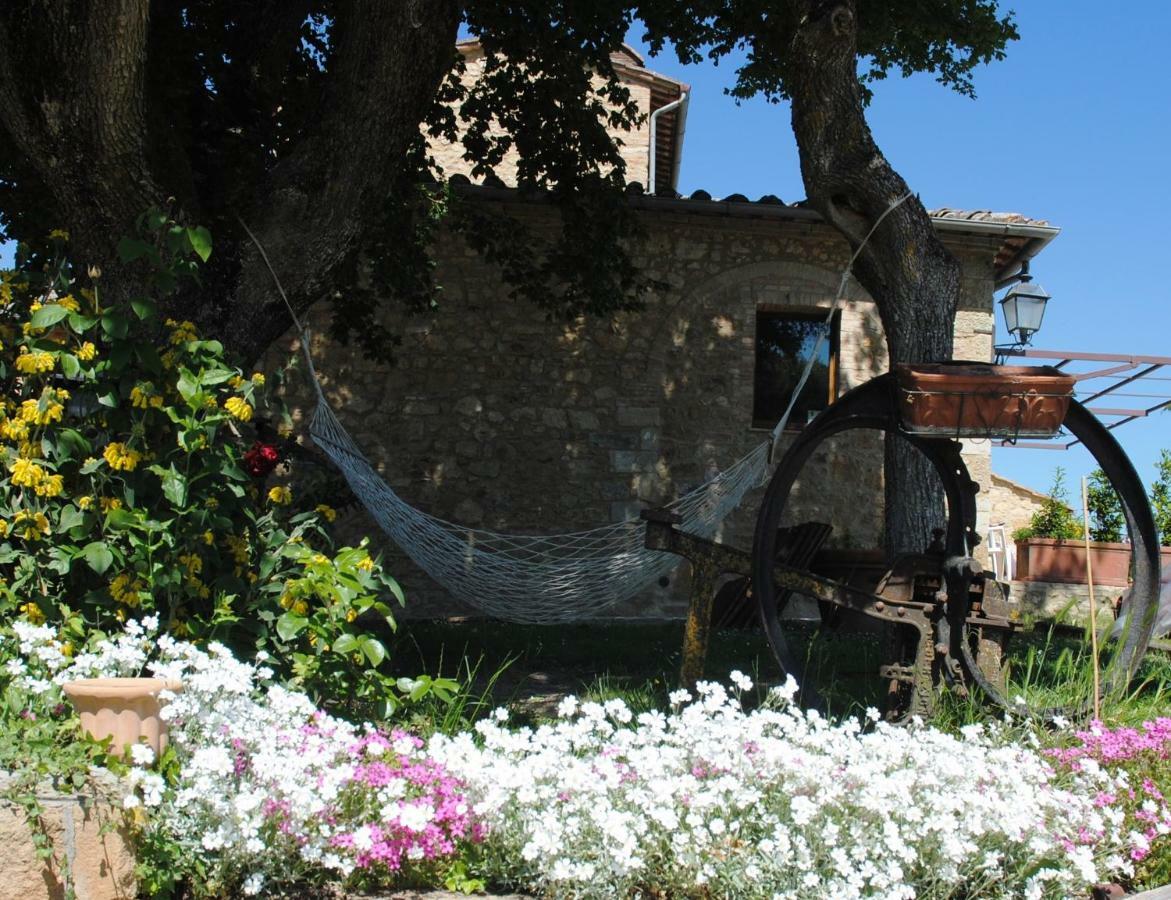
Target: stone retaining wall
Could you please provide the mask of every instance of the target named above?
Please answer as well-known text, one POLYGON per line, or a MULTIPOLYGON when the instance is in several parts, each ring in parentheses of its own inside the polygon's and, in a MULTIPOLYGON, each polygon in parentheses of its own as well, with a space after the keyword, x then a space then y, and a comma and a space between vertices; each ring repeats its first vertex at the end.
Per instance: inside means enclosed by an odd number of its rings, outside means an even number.
MULTIPOLYGON (((38 857, 29 824, 22 807, 0 798, 0 900, 60 900, 67 896, 67 886, 72 887, 77 900, 128 900, 137 896, 133 857, 128 833, 123 825, 122 792, 115 778, 107 774, 96 776, 85 790, 75 793, 60 793, 47 784, 39 788, 37 798, 44 811, 43 826, 52 843, 54 858, 47 861, 38 857), (59 864, 65 860, 67 872, 59 864)), ((11 785, 11 776, 0 772, 0 795, 11 785)))

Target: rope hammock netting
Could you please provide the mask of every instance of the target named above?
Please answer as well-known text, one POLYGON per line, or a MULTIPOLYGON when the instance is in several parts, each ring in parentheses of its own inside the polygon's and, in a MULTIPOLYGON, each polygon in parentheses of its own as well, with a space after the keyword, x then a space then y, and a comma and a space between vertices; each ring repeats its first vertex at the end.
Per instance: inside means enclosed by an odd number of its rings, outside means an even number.
MULTIPOLYGON (((351 490, 382 529, 427 574, 457 598, 497 618, 519 623, 550 624, 587 619, 642 592, 681 563, 677 557, 644 547, 645 523, 635 518, 589 530, 545 535, 510 534, 459 525, 415 509, 387 484, 338 419, 323 392, 310 355, 309 334, 292 309, 263 248, 245 225, 274 279, 298 330, 316 405, 308 427, 312 439, 344 476, 351 490)), ((783 414, 769 438, 702 485, 666 505, 681 517, 681 530, 711 539, 720 525, 750 490, 766 483, 779 438, 804 387, 842 299, 856 256, 883 219, 911 195, 895 200, 879 218, 850 259, 813 350, 783 414)))

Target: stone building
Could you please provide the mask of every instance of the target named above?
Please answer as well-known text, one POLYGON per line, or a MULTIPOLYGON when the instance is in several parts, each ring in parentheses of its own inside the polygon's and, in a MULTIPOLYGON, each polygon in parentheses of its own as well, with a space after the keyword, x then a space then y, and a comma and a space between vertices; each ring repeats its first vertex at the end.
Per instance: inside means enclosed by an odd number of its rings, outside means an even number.
MULTIPOLYGON (((649 71, 632 50, 614 60, 654 127, 622 135, 629 182, 654 180, 656 190, 628 197, 646 235, 633 254, 645 273, 666 287, 649 296, 644 310, 569 323, 549 322, 532 306, 510 299, 499 272, 453 234, 441 234, 434 252, 445 301, 427 317, 410 317, 388 302, 386 323, 403 337, 398 364, 389 368, 317 337, 312 349, 326 392, 343 422, 392 487, 412 505, 452 521, 509 532, 548 533, 578 530, 635 516, 642 507, 661 504, 696 486, 766 439, 791 389, 793 373, 810 349, 810 323, 826 317, 850 251, 844 239, 812 210, 768 196, 752 201, 737 194, 717 201, 700 190, 687 198, 675 194, 686 114, 687 86, 649 71)), ((1058 230, 1019 215, 941 209, 932 214, 940 236, 963 265, 962 293, 954 332, 957 358, 990 360, 994 329, 993 290, 1052 239, 1058 230)), ((868 548, 882 545, 882 437, 854 432, 827 445, 803 472, 791 516, 832 522, 837 546, 868 548)), ((875 304, 854 283, 791 424, 795 428, 842 393, 886 369, 887 353, 875 304)), ((465 200, 515 217, 536 231, 561 227, 547 200, 511 188, 506 165, 501 185, 463 184, 465 200)), ((469 612, 389 547, 390 567, 407 589, 409 615, 469 612)), ((616 615, 677 615, 685 606, 686 565, 616 615)), ((752 494, 726 525, 720 539, 748 547, 758 494, 752 494)), ((986 443, 966 448, 972 476, 990 487, 990 450, 986 443)), ((469 168, 452 148, 436 148, 449 175, 469 168)), ((477 77, 479 48, 465 43, 469 78, 477 77)), ((348 528, 376 535, 377 529, 356 511, 348 528)), ((991 514, 987 499, 981 499, 982 522, 991 514)))

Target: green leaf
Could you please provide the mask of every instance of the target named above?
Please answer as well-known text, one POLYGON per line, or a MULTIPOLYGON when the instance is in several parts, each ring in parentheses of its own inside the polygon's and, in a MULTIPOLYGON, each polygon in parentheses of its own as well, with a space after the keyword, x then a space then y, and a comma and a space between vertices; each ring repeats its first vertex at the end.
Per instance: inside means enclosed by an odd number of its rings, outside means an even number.
POLYGON ((55 324, 65 318, 69 315, 69 310, 57 304, 51 304, 44 306, 33 313, 30 319, 30 325, 34 328, 47 328, 55 324))
POLYGON ((167 469, 157 465, 152 465, 149 470, 159 476, 163 493, 166 498, 174 507, 182 507, 187 503, 188 485, 187 480, 176 468, 173 462, 167 469))
POLYGON ((134 261, 149 253, 151 248, 148 244, 141 240, 126 237, 122 237, 119 241, 117 246, 117 250, 120 260, 125 263, 134 261))
POLYGON ((210 256, 212 251, 212 240, 211 235, 208 229, 202 226, 186 229, 188 240, 194 252, 198 255, 202 262, 206 263, 210 256))
POLYGON ((84 475, 88 475, 99 469, 104 461, 98 457, 85 463, 79 470, 79 474, 84 475))
POLYGON ((71 504, 62 507, 58 519, 57 527, 58 531, 68 531, 84 523, 84 513, 75 506, 71 504))
POLYGON ((90 330, 98 321, 98 317, 92 316, 85 316, 78 313, 71 313, 68 318, 70 326, 76 333, 82 334, 90 330))
POLYGON ((131 300, 131 306, 140 320, 145 320, 155 315, 157 311, 157 305, 154 301, 147 298, 136 298, 131 300))
POLYGON ((82 549, 82 554, 92 570, 100 576, 108 570, 114 559, 113 554, 105 542, 96 541, 88 544, 82 549))
POLYGON ((98 396, 98 404, 112 408, 116 408, 119 404, 119 399, 117 393, 113 391, 111 391, 98 396))
POLYGON ((179 377, 176 383, 176 388, 183 399, 189 402, 198 394, 200 389, 197 377, 187 369, 181 369, 179 377))
POLYGON ((72 354, 62 353, 59 358, 62 370, 66 377, 75 378, 80 374, 81 368, 80 363, 76 357, 72 354))
POLYGON ((209 386, 223 383, 240 374, 234 370, 218 367, 202 372, 202 383, 209 386))
POLYGON ((385 647, 376 638, 364 637, 361 643, 361 650, 369 661, 372 667, 378 667, 387 655, 385 647))
POLYGON ((359 642, 357 636, 350 634, 342 634, 332 643, 332 650, 339 655, 345 655, 357 648, 359 642))
POLYGON ((285 641, 291 641, 305 628, 308 622, 307 618, 296 615, 290 612, 286 612, 276 621, 276 630, 281 639, 285 641))
POLYGON ((129 323, 125 316, 113 311, 108 311, 102 315, 101 320, 102 329, 109 336, 116 339, 121 339, 127 336, 129 328, 129 323))

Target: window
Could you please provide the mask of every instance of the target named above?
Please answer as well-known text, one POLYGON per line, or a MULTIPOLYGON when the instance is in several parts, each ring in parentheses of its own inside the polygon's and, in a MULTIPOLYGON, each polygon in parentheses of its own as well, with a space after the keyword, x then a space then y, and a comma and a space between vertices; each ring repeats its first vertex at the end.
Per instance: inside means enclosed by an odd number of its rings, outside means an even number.
MULTIPOLYGON (((756 323, 753 427, 772 429, 780 419, 816 346, 825 318, 826 312, 757 311, 756 323)), ((793 410, 787 428, 800 428, 815 414, 826 407, 836 397, 836 386, 839 318, 836 314, 832 319, 830 334, 817 351, 809 378, 793 410)))

